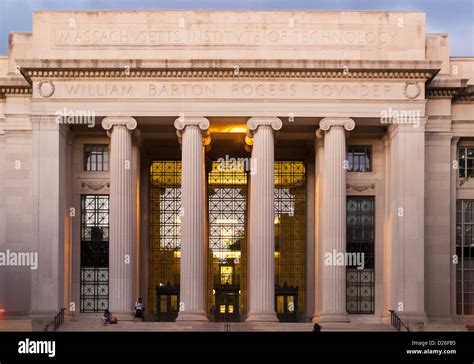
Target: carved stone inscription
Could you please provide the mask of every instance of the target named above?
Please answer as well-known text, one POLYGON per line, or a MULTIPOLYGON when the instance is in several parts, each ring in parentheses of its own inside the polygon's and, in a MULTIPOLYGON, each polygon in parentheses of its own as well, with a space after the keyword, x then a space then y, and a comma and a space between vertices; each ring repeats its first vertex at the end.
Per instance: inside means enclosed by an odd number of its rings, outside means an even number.
MULTIPOLYGON (((92 82, 88 81, 78 82, 65 81, 55 83, 56 91, 50 98, 71 98, 82 99, 97 98, 101 99, 114 98, 177 99, 187 98, 192 99, 198 98, 229 99, 369 99, 406 99, 404 83, 350 82, 269 82, 244 81, 242 82, 224 81, 175 82, 171 81, 157 82, 92 82)), ((42 96, 35 90, 36 96, 42 96)), ((424 96, 420 94, 417 98, 424 96)))
POLYGON ((304 30, 272 29, 259 29, 253 24, 254 29, 235 29, 229 28, 201 29, 197 26, 187 29, 180 29, 173 25, 162 27, 144 28, 141 24, 137 24, 131 28, 118 27, 105 29, 101 28, 72 29, 68 28, 58 28, 54 30, 55 46, 152 46, 207 46, 211 44, 215 46, 223 46, 242 45, 259 47, 263 45, 284 45, 288 46, 298 44, 303 46, 312 45, 342 45, 365 46, 379 46, 394 45, 401 46, 404 42, 401 30, 395 27, 383 26, 376 30, 353 29, 341 30, 321 29, 321 25, 312 25, 313 29, 304 30))

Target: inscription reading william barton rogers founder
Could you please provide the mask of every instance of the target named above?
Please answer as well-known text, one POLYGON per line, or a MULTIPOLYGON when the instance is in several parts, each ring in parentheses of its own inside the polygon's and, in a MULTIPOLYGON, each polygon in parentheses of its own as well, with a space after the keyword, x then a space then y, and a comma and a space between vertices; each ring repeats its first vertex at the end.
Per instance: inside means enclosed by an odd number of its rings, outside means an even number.
POLYGON ((216 98, 294 98, 304 99, 313 98, 370 98, 378 99, 402 97, 402 87, 398 85, 375 83, 358 83, 346 84, 334 82, 305 83, 250 82, 241 83, 227 82, 165 82, 147 83, 143 82, 131 83, 96 83, 92 82, 70 83, 58 83, 57 88, 69 97, 98 98, 96 97, 109 98, 119 97, 146 98, 205 98, 209 97, 216 98))
POLYGON ((84 29, 70 29, 64 28, 55 30, 55 40, 57 46, 85 46, 89 45, 106 46, 116 45, 143 46, 152 45, 156 46, 163 45, 177 46, 182 45, 219 45, 223 46, 236 45, 263 45, 268 44, 295 45, 299 44, 328 45, 342 45, 369 46, 394 45, 403 46, 403 39, 400 32, 393 27, 381 27, 377 30, 362 30, 358 29, 348 30, 322 30, 320 25, 316 25, 310 29, 293 30, 273 29, 245 29, 241 30, 221 29, 200 29, 154 28, 144 28, 138 25, 132 29, 117 28, 101 29, 88 28, 84 29))

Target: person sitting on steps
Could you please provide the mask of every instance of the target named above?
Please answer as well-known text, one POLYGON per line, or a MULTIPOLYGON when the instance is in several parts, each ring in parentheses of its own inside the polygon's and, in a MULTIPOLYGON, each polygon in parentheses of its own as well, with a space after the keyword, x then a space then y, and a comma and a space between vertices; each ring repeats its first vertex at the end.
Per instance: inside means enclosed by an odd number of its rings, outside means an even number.
POLYGON ((102 322, 104 326, 108 324, 117 324, 118 320, 115 316, 112 315, 108 309, 105 309, 103 319, 102 317, 102 322))

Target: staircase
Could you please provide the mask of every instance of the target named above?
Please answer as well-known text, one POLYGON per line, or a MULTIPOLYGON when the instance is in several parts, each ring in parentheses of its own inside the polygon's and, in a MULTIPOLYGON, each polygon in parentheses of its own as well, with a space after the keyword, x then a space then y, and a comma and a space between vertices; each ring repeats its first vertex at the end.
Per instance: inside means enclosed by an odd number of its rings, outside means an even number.
MULTIPOLYGON (((313 332, 313 323, 251 323, 241 322, 228 324, 221 322, 196 322, 192 323, 170 322, 145 322, 119 321, 118 324, 103 326, 101 322, 101 315, 81 315, 73 321, 65 320, 58 331, 90 331, 113 332, 216 332, 224 332, 228 331, 235 332, 313 332)), ((390 324, 368 323, 342 323, 340 324, 322 324, 322 331, 345 331, 368 332, 373 331, 377 332, 396 331, 390 324)))

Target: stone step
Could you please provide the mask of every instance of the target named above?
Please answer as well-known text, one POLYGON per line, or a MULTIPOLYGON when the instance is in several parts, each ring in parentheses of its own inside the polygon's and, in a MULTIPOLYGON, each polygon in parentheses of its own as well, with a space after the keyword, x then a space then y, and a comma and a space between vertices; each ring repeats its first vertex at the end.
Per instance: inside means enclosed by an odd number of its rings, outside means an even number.
POLYGON ((18 319, 3 319, 5 320, 0 320, 0 332, 11 331, 22 331, 26 332, 33 331, 33 327, 32 320, 18 319))
MULTIPOLYGON (((94 321, 86 321, 66 322, 60 327, 59 331, 184 331, 207 332, 222 332, 226 331, 239 332, 253 332, 257 331, 274 332, 309 332, 313 331, 313 324, 309 323, 249 323, 241 322, 228 325, 213 322, 203 323, 148 322, 119 321, 118 324, 102 326, 100 320, 94 321)), ((397 331, 391 325, 385 324, 377 324, 346 323, 342 324, 324 324, 321 331, 375 331, 379 332, 384 331, 397 331)))
POLYGON ((458 323, 429 323, 424 326, 423 331, 432 332, 440 332, 447 331, 451 332, 458 331, 468 331, 468 327, 466 327, 466 325, 458 323))

